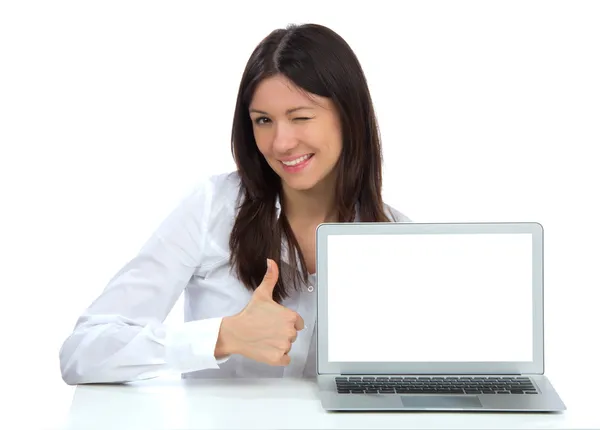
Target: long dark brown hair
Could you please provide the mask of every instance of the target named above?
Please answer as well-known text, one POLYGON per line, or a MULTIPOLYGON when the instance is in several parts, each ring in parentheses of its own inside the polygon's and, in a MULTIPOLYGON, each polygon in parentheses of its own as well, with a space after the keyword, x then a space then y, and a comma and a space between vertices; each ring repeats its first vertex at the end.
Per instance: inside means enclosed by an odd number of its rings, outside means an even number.
POLYGON ((339 222, 354 222, 357 207, 360 222, 385 222, 389 220, 385 213, 381 194, 382 180, 382 155, 378 126, 368 86, 361 66, 353 51, 341 36, 325 26, 315 24, 293 25, 272 31, 253 51, 241 78, 233 120, 231 149, 241 181, 238 212, 230 237, 231 265, 241 280, 251 292, 261 283, 266 271, 266 257, 277 262, 280 268, 280 276, 272 297, 279 303, 289 296, 291 284, 296 290, 309 276, 300 248, 285 214, 284 198, 280 198, 281 214, 277 219, 276 203, 281 191, 281 180, 268 164, 258 149, 254 137, 249 108, 255 90, 261 81, 275 75, 282 75, 307 92, 329 98, 337 109, 342 127, 342 151, 335 169, 336 181, 336 204, 339 222), (283 240, 288 244, 289 267, 282 267, 281 255, 283 240), (302 265, 299 272, 297 261, 302 265))

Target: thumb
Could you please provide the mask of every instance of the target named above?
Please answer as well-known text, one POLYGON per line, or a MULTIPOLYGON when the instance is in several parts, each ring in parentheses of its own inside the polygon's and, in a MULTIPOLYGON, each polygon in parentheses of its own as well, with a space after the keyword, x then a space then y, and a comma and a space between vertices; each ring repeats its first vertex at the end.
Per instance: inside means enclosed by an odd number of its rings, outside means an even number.
POLYGON ((272 300, 273 296, 273 291, 278 280, 279 271, 276 262, 270 259, 267 259, 267 270, 264 277, 262 282, 257 288, 255 292, 258 292, 262 297, 267 298, 272 300))

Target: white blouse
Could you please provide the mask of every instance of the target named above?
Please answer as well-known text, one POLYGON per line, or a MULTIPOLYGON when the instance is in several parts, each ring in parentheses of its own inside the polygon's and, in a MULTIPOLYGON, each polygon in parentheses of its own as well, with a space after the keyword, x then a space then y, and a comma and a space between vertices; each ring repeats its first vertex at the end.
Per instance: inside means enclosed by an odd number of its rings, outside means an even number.
MULTIPOLYGON (((229 377, 297 377, 312 378, 316 376, 315 330, 316 316, 316 276, 312 273, 300 292, 294 291, 281 305, 300 313, 305 322, 305 328, 299 332, 290 352, 291 363, 286 367, 272 366, 235 355, 216 360, 214 352, 222 318, 240 312, 247 304, 252 294, 230 270, 228 242, 235 218, 240 181, 237 172, 214 175, 205 180, 173 210, 144 245, 138 254, 118 271, 105 288, 78 319, 72 333, 64 342, 59 354, 62 377, 68 385, 106 382, 119 383, 177 373, 186 378, 229 377), (182 293, 184 293, 184 322, 174 325, 165 325, 164 320, 182 293)), ((386 209, 395 222, 411 222, 405 215, 386 205, 386 209)), ((282 250, 282 264, 289 262, 284 246, 282 250)), ((277 202, 277 216, 281 212, 277 202)))

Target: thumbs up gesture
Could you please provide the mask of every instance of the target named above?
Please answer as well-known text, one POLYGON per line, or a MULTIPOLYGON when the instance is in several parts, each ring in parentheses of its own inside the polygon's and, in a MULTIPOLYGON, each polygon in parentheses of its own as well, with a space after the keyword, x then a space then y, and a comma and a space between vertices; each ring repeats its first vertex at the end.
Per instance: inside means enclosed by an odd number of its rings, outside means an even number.
POLYGON ((300 315, 293 311, 284 307, 273 300, 273 291, 278 279, 279 271, 277 264, 272 260, 267 259, 267 271, 262 282, 255 290, 251 299, 248 304, 239 314, 224 319, 219 337, 227 346, 226 350, 230 353, 239 354, 256 361, 276 366, 287 366, 290 362, 289 352, 298 332, 304 328, 304 322, 300 315))

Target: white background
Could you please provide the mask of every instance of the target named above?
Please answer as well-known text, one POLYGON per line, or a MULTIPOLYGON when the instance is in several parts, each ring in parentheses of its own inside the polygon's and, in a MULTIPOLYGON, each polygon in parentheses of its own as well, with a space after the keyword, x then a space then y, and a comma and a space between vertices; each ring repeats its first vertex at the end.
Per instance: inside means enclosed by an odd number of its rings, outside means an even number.
MULTIPOLYGON (((546 228, 546 276, 545 293, 547 370, 550 374, 572 369, 585 374, 598 360, 598 289, 599 191, 598 146, 600 142, 600 3, 591 1, 415 1, 411 2, 285 1, 237 2, 73 1, 35 2, 14 0, 0 3, 0 292, 2 388, 13 387, 10 411, 20 418, 24 427, 29 419, 48 428, 68 411, 73 389, 61 383, 57 352, 81 311, 98 295, 111 276, 133 255, 177 202, 204 176, 233 169, 229 141, 234 103, 242 71, 254 46, 272 30, 290 23, 315 22, 330 26, 348 41, 364 66, 380 123, 385 159, 385 201, 417 221, 536 220, 546 228)), ((171 318, 182 316, 178 307, 171 318)))

